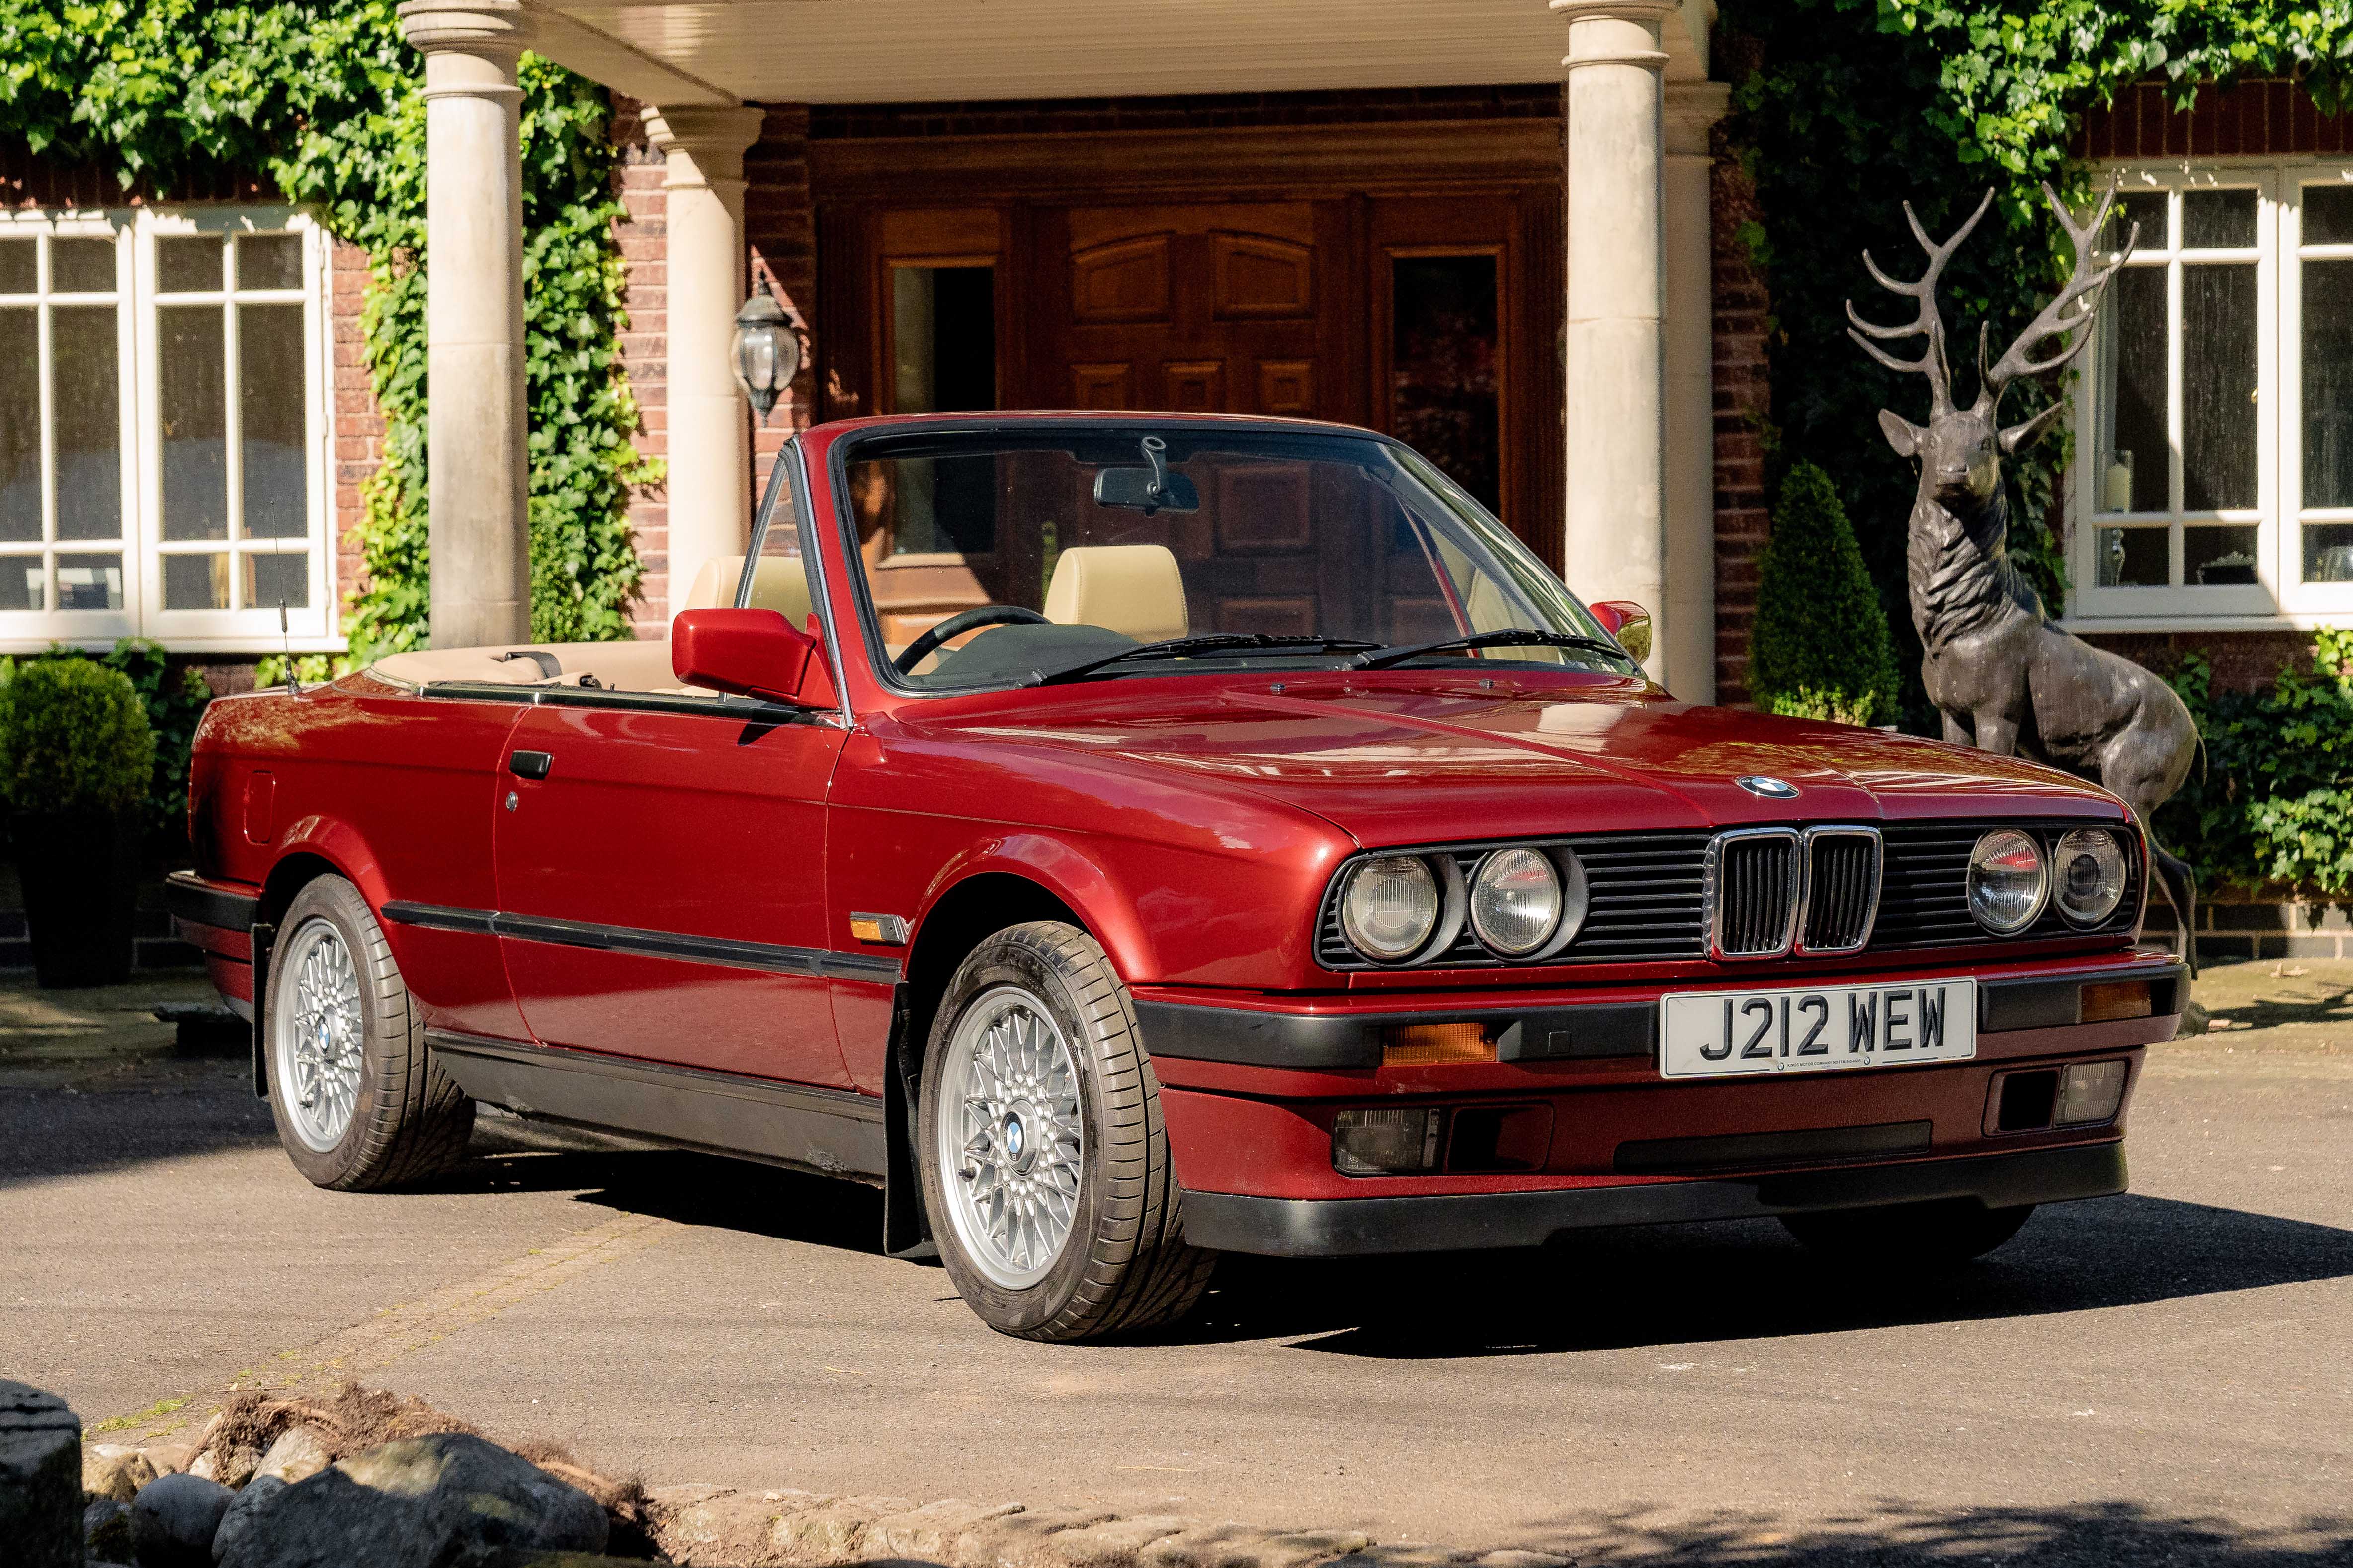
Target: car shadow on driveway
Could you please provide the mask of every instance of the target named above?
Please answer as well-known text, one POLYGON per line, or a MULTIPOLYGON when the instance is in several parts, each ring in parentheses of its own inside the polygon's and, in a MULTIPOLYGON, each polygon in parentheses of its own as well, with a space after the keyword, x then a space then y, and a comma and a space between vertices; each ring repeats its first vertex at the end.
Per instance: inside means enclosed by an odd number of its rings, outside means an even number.
POLYGON ((1524 1532, 1519 1544, 1597 1568, 1887 1568, 1999 1561, 2006 1568, 2109 1568, 2124 1564, 2165 1564, 2171 1568, 2310 1568, 2353 1562, 2353 1518, 2316 1516, 2288 1529, 2253 1529, 2217 1518, 2182 1516, 2121 1500, 2096 1500, 2051 1507, 1978 1507, 1947 1510, 1892 1503, 1794 1528, 1786 1520, 1734 1514, 1653 1519, 1632 1513, 1583 1518, 1524 1532))
POLYGON ((1592 1232, 1563 1238, 1541 1252, 1465 1254, 1327 1263, 1228 1258, 1201 1312, 1178 1335, 1208 1341, 1295 1339, 1294 1348, 1401 1361, 1692 1343, 2084 1310, 2353 1275, 2353 1230, 2167 1199, 2132 1195, 2049 1208, 1992 1257, 1942 1274, 1908 1278, 1840 1269, 1808 1254, 1771 1221, 1592 1232))

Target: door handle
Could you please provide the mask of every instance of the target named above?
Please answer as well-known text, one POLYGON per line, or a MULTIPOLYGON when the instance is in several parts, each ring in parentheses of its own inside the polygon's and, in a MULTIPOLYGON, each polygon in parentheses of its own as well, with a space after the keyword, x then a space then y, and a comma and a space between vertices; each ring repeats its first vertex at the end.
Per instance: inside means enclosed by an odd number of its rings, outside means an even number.
POLYGON ((527 780, 539 781, 547 778, 552 769, 553 754, 545 752, 518 750, 511 753, 508 762, 509 770, 517 776, 527 780))

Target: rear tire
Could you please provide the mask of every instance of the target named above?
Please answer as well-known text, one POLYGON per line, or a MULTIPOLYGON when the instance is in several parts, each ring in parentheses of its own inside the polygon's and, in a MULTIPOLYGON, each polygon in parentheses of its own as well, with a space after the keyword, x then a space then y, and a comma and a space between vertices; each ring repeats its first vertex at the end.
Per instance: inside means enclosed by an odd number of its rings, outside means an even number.
POLYGON ((2013 1237, 2034 1212, 2035 1205, 1990 1209, 1973 1199, 1964 1198, 1832 1212, 1781 1215, 1782 1225, 1810 1251, 1841 1264, 1897 1267, 1923 1270, 1955 1268, 1994 1250, 2013 1237))
POLYGON ((356 887, 341 876, 326 875, 305 884, 284 914, 269 973, 264 1048, 272 1112, 282 1145, 298 1170, 316 1186, 343 1191, 367 1191, 410 1184, 444 1173, 463 1161, 474 1121, 474 1105, 435 1064, 425 1043, 423 1020, 394 962, 378 923, 356 887))
POLYGON ((1068 923, 1042 921, 1016 926, 986 938, 957 968, 937 1009, 925 1055, 916 1120, 923 1193, 944 1266, 965 1300, 990 1328, 1015 1337, 1063 1343, 1144 1331, 1182 1319, 1204 1292, 1217 1256, 1184 1243, 1180 1193, 1168 1152, 1155 1073, 1140 1039, 1130 997, 1101 947, 1068 923))

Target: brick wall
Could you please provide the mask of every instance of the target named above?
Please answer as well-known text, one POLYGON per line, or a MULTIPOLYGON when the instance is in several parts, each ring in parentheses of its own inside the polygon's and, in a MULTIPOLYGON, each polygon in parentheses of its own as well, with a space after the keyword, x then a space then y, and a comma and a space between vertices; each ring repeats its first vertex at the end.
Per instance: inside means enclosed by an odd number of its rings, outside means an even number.
POLYGON ((2308 94, 2290 80, 2245 82, 2226 91, 2205 88, 2190 112, 2177 112, 2166 103, 2161 85, 2145 81, 2119 94, 2114 105, 2090 112, 2074 142, 2075 155, 2090 160, 2341 153, 2353 149, 2353 117, 2322 117, 2308 94))
POLYGON ((814 368, 818 274, 816 229, 808 157, 813 110, 807 105, 769 105, 760 141, 747 153, 746 235, 753 288, 765 279, 784 306, 804 345, 803 363, 795 382, 754 436, 754 497, 755 506, 764 492, 775 457, 787 437, 815 422, 818 398, 814 368))
POLYGON ((332 361, 331 395, 333 422, 332 521, 336 555, 335 587, 339 601, 346 601, 362 584, 362 558, 356 531, 364 516, 363 488, 382 462, 385 421, 374 397, 360 321, 371 272, 365 253, 356 246, 335 240, 332 245, 329 297, 332 361))
POLYGON ((1758 575, 1757 557, 1770 531, 1764 490, 1763 419, 1769 414, 1770 395, 1767 344, 1769 298, 1737 230, 1758 213, 1754 188, 1719 128, 1712 136, 1711 223, 1715 347, 1714 372, 1717 637, 1717 702, 1736 705, 1749 700, 1746 680, 1758 575))
MULTIPOLYGON (((616 229, 624 268, 623 310, 627 319, 618 341, 623 366, 639 409, 639 426, 632 443, 644 457, 667 456, 666 217, 663 156, 647 142, 637 101, 615 96, 614 134, 622 153, 617 184, 628 216, 616 229)), ((667 494, 665 486, 652 484, 631 491, 628 513, 643 574, 629 616, 630 637, 659 641, 667 637, 670 613, 667 561, 667 494)))

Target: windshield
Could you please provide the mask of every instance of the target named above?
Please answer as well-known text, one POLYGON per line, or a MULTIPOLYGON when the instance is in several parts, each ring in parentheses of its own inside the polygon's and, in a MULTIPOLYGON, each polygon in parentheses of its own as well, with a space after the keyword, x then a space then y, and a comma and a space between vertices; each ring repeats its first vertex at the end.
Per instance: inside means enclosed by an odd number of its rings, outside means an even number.
POLYGON ((855 553, 863 573, 868 636, 910 687, 940 689, 1219 670, 1328 668, 1458 637, 1525 630, 1528 645, 1432 649, 1405 656, 1429 667, 1476 668, 1497 658, 1630 673, 1597 621, 1504 528, 1418 455, 1383 440, 1341 434, 1248 432, 1192 425, 1142 425, 987 431, 878 433, 848 445, 839 457, 855 553))

